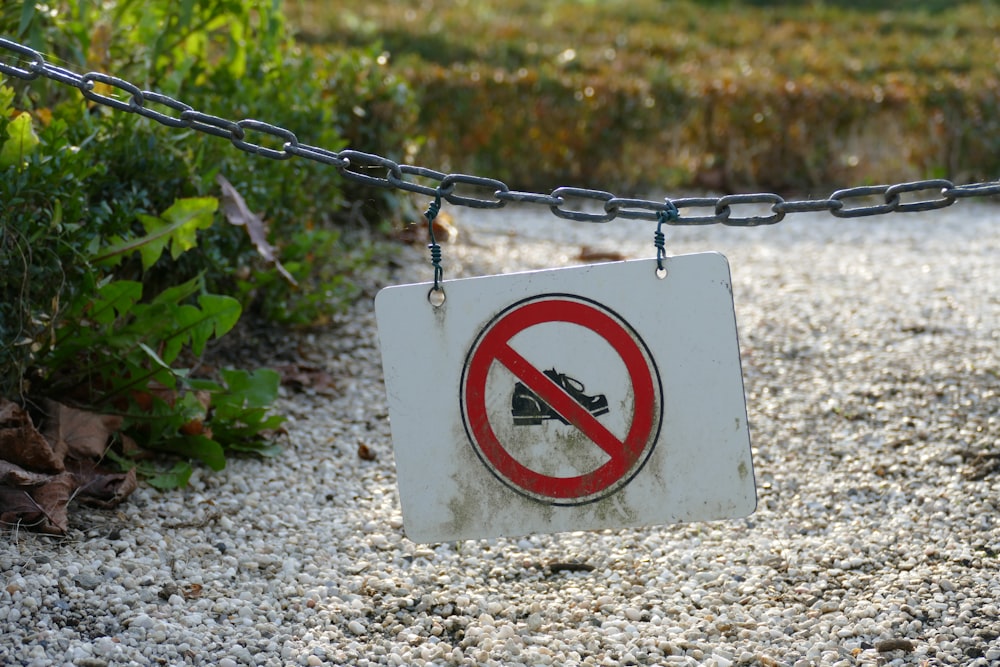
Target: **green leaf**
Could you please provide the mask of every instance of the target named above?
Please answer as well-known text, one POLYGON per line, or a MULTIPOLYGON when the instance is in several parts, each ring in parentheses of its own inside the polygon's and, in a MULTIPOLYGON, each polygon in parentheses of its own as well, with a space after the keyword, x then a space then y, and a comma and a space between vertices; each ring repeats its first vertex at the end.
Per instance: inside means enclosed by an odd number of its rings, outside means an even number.
POLYGON ((170 287, 163 290, 152 299, 151 303, 156 304, 177 304, 181 302, 198 291, 203 287, 203 275, 199 275, 181 284, 170 287))
POLYGON ((110 449, 105 452, 105 456, 116 463, 123 472, 134 468, 152 487, 162 490, 170 490, 186 487, 193 471, 191 464, 186 461, 175 462, 170 470, 161 470, 154 464, 147 462, 139 463, 110 449))
POLYGON ((15 95, 15 91, 11 88, 7 86, 0 86, 0 122, 9 117, 11 108, 15 95))
POLYGON ((155 488, 162 490, 168 490, 186 487, 188 483, 193 470, 192 466, 187 462, 178 462, 168 471, 153 474, 147 477, 146 481, 155 488))
POLYGON ((179 427, 183 422, 183 418, 177 416, 173 407, 154 393, 149 393, 146 398, 151 403, 147 405, 136 405, 134 409, 130 408, 126 428, 130 428, 134 424, 142 424, 142 433, 140 444, 145 447, 155 450, 159 444, 175 436, 179 427))
POLYGON ((187 29, 191 22, 195 5, 195 0, 182 0, 180 7, 178 25, 180 29, 187 29))
MULTIPOLYGON (((197 325, 201 323, 204 319, 201 311, 193 305, 182 305, 173 309, 171 321, 173 332, 163 340, 164 344, 161 354, 162 359, 169 364, 175 360, 184 346, 191 341, 193 331, 197 329, 197 325)), ((200 349, 195 349, 195 354, 200 356, 200 349)))
POLYGON ((188 458, 200 460, 214 470, 224 470, 226 462, 223 448, 218 442, 202 435, 196 436, 179 436, 154 444, 154 448, 161 451, 166 451, 184 456, 188 458))
POLYGON ((190 293, 192 284, 196 287, 201 285, 200 278, 183 285, 165 290, 149 304, 135 307, 136 320, 130 328, 152 332, 159 332, 159 339, 165 344, 160 356, 169 364, 174 360, 183 346, 190 344, 193 353, 197 356, 201 355, 208 340, 213 336, 220 337, 232 329, 238 321, 243 308, 236 299, 226 296, 206 294, 199 295, 199 308, 190 304, 177 305, 177 301, 186 298, 190 293))
POLYGON ((93 302, 92 308, 85 315, 104 326, 112 323, 116 317, 123 317, 129 313, 141 297, 143 288, 141 283, 134 281, 121 280, 107 283, 99 289, 97 298, 93 302))
POLYGON ((165 363, 158 353, 144 343, 140 342, 137 345, 156 366, 168 371, 173 372, 173 369, 166 362, 165 363))
POLYGON ((188 381, 188 385, 191 389, 196 391, 200 390, 215 393, 220 393, 225 390, 224 386, 219 383, 209 379, 199 378, 190 378, 188 381))
POLYGON ((24 35, 31 24, 34 17, 35 11, 36 0, 24 0, 17 31, 17 36, 20 37, 24 35))
POLYGON ((214 213, 218 206, 218 200, 211 197, 177 199, 160 217, 136 214, 148 234, 137 239, 117 243, 105 249, 92 259, 96 263, 109 263, 115 266, 125 256, 136 251, 140 252, 144 271, 148 270, 160 257, 169 243, 172 258, 176 259, 184 252, 196 246, 197 242, 197 230, 211 227, 214 217, 214 213))
POLYGON ((196 233, 198 229, 205 229, 212 226, 214 214, 218 207, 218 199, 211 197, 177 199, 173 205, 164 212, 162 217, 169 222, 172 230, 171 254, 173 259, 177 259, 182 253, 191 249, 197 245, 196 233))
POLYGON ((226 400, 230 405, 237 406, 246 409, 268 407, 277 397, 280 381, 280 376, 276 371, 269 369, 260 369, 251 372, 237 369, 221 369, 220 373, 228 389, 226 400))
POLYGON ((168 224, 159 218, 143 214, 137 214, 137 217, 142 224, 148 235, 138 240, 143 241, 138 247, 141 257, 143 270, 147 272, 161 256, 170 240, 168 224))
POLYGON ((217 337, 221 337, 233 328, 239 319, 242 311, 239 301, 231 297, 220 295, 204 294, 199 297, 199 304, 202 308, 197 325, 191 327, 191 342, 192 350, 195 355, 200 356, 208 340, 213 334, 217 337))
POLYGON ((228 444, 227 449, 229 450, 253 454, 267 458, 273 458, 281 454, 284 449, 281 445, 259 441, 241 441, 228 444))
POLYGON ((8 124, 7 129, 8 138, 0 149, 0 170, 16 165, 20 170, 23 166, 25 161, 39 143, 39 140, 33 129, 30 115, 26 113, 21 113, 8 124))

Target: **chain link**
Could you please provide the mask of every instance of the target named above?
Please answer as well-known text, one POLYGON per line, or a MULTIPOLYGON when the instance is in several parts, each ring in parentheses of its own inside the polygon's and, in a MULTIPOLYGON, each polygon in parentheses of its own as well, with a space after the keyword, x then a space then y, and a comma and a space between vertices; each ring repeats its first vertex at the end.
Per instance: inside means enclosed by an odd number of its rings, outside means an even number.
POLYGON ((424 167, 399 163, 386 157, 354 150, 335 151, 300 143, 292 131, 260 120, 246 119, 234 121, 197 110, 183 102, 155 91, 142 90, 124 79, 98 72, 78 73, 48 63, 40 52, 5 38, 0 38, 0 51, 7 51, 7 58, 0 57, 0 74, 28 81, 44 78, 78 89, 88 101, 145 117, 168 127, 193 130, 229 140, 238 150, 275 160, 285 160, 296 157, 334 167, 349 181, 441 198, 454 205, 485 209, 503 208, 510 202, 546 206, 557 217, 581 222, 604 223, 618 218, 651 221, 663 220, 672 225, 700 225, 717 224, 746 227, 776 224, 788 214, 825 211, 840 219, 941 209, 968 198, 1000 196, 1000 181, 956 185, 947 179, 932 179, 888 185, 860 186, 835 191, 828 198, 788 201, 774 193, 762 193, 655 200, 622 198, 606 191, 564 186, 547 193, 512 191, 502 180, 466 174, 448 174, 424 167), (247 132, 274 139, 280 150, 247 140, 247 132), (709 209, 705 215, 674 215, 675 211, 709 209), (570 200, 581 200, 581 207, 599 208, 597 212, 566 206, 570 200), (172 115, 149 108, 149 102, 178 113, 172 115), (103 84, 109 92, 95 92, 95 83, 103 84), (477 189, 489 194, 473 197, 468 191, 477 189), (438 185, 423 184, 406 177, 420 178, 438 185), (922 198, 903 202, 904 193, 922 198), (734 215, 734 209, 742 208, 746 214, 734 215), (881 198, 881 203, 870 204, 872 198, 881 198), (768 207, 767 214, 759 214, 762 206, 768 207), (456 192, 458 186, 463 186, 463 195, 456 192))

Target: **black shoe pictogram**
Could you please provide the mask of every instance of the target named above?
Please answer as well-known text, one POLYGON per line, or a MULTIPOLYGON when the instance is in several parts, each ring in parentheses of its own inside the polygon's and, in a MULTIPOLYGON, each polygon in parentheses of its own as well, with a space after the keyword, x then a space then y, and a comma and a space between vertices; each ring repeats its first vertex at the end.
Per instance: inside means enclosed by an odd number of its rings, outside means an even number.
MULTIPOLYGON (((512 400, 512 417, 515 425, 540 425, 544 419, 557 419, 566 425, 570 422, 559 414, 521 382, 516 382, 512 400)), ((594 416, 599 416, 609 412, 608 401, 604 394, 590 396, 584 393, 584 385, 577 380, 559 372, 553 368, 543 373, 562 388, 578 403, 594 416)))

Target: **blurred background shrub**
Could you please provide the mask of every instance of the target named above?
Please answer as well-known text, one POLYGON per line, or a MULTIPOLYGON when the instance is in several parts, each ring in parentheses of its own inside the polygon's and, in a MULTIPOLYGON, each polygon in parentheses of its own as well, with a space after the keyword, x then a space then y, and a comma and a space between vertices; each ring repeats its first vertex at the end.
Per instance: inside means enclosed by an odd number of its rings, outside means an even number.
POLYGON ((429 166, 494 176, 520 189, 570 185, 639 192, 669 189, 745 190, 755 188, 828 194, 828 188, 943 176, 962 181, 994 179, 1000 171, 1000 4, 994 0, 947 2, 932 0, 831 1, 819 2, 640 0, 456 0, 427 0, 406 5, 346 0, 334 12, 317 0, 289 2, 289 15, 300 40, 333 50, 377 41, 392 57, 393 68, 417 91, 420 108, 419 131, 427 138, 423 160, 429 166))

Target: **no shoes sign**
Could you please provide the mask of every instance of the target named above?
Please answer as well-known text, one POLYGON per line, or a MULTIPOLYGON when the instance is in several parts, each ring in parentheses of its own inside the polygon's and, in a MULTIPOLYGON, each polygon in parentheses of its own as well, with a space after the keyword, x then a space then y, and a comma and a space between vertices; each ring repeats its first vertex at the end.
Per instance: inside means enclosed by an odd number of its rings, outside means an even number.
POLYGON ((667 257, 665 278, 657 275, 655 260, 637 260, 442 282, 446 299, 439 307, 428 302, 430 283, 389 287, 378 293, 375 303, 405 533, 412 541, 425 542, 650 525, 745 516, 754 510, 756 498, 729 267, 717 252, 667 257))

